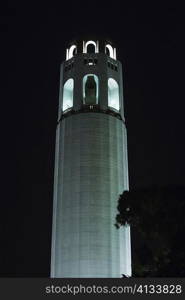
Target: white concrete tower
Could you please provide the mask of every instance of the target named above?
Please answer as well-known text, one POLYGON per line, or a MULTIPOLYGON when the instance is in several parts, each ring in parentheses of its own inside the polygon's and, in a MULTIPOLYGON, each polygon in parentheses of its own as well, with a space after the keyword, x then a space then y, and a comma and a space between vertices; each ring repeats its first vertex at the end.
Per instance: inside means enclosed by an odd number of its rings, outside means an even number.
POLYGON ((58 122, 56 136, 53 217, 51 263, 51 277, 56 278, 60 277, 77 278, 100 277, 109 278, 114 277, 131 276, 130 226, 126 226, 117 230, 114 224, 117 211, 117 203, 119 196, 123 191, 129 189, 128 180, 127 141, 124 113, 122 75, 122 65, 116 58, 116 50, 109 41, 82 41, 78 40, 71 45, 66 53, 66 59, 61 66, 60 88, 58 122))

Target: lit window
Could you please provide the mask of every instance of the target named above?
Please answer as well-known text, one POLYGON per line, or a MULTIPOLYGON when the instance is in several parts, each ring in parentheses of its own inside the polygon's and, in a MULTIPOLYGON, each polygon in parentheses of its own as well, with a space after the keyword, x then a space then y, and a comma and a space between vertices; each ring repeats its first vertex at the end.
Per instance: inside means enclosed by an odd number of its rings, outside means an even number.
POLYGON ((91 59, 89 59, 88 65, 93 65, 93 60, 91 59))
POLYGON ((87 65, 95 65, 99 62, 98 61, 95 57, 95 59, 90 58, 88 59, 84 59, 84 64, 87 65))
POLYGON ((105 50, 107 51, 105 51, 107 55, 111 57, 112 58, 114 58, 114 54, 112 46, 109 44, 107 44, 105 50))
POLYGON ((95 49, 96 49, 94 45, 95 44, 89 44, 87 47, 87 53, 95 53, 95 49))
POLYGON ((73 95, 74 85, 74 81, 71 77, 70 79, 68 79, 64 85, 63 90, 63 105, 62 110, 65 111, 67 109, 71 108, 73 105, 73 95))
POLYGON ((85 104, 89 104, 89 105, 93 104, 97 104, 98 102, 98 88, 99 90, 98 81, 98 77, 96 75, 92 74, 87 74, 89 75, 84 76, 83 81, 83 103, 85 104))
POLYGON ((110 44, 106 44, 105 49, 105 53, 110 57, 114 59, 116 59, 116 49, 111 46, 110 44))
POLYGON ((85 43, 84 46, 83 53, 97 53, 98 51, 98 44, 93 41, 89 41, 85 43))
POLYGON ((117 110, 121 109, 120 108, 119 93, 119 88, 118 84, 113 78, 109 78, 108 81, 108 106, 113 108, 117 110))
POLYGON ((74 55, 75 54, 76 54, 77 49, 76 45, 72 45, 69 50, 68 53, 68 59, 72 58, 74 55))
POLYGON ((106 55, 110 56, 110 51, 107 46, 106 48, 105 46, 105 51, 106 55))

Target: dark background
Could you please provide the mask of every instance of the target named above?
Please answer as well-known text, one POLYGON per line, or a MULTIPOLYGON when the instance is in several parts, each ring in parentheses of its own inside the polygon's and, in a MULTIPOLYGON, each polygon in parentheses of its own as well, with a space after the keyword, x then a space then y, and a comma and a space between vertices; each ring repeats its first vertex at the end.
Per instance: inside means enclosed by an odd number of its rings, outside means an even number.
POLYGON ((92 1, 65 1, 61 1, 60 5, 48 4, 41 4, 31 5, 26 2, 15 6, 8 5, 1 13, 2 27, 3 31, 1 42, 3 53, 1 57, 3 74, 2 88, 2 104, 7 104, 7 108, 1 110, 1 116, 3 132, 1 139, 1 147, 5 150, 2 156, 2 161, 1 238, 0 277, 48 277, 50 268, 51 231, 55 137, 58 106, 59 80, 60 63, 65 59, 65 51, 69 41, 79 37, 88 37, 107 38, 113 41, 117 49, 117 56, 123 65, 124 90, 126 123, 128 132, 128 146, 130 189, 155 186, 185 185, 185 128, 184 124, 185 102, 184 82, 185 78, 185 44, 184 40, 185 32, 185 9, 177 4, 152 4, 151 1, 134 4, 129 1, 114 1, 110 2, 92 1))

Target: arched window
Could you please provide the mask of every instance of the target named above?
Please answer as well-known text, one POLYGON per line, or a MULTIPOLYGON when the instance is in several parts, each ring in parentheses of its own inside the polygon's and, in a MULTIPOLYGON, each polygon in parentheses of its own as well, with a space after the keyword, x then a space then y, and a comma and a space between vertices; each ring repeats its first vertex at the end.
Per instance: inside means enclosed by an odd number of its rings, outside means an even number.
POLYGON ((105 47, 105 51, 106 55, 108 55, 110 58, 110 51, 108 47, 105 47))
POLYGON ((87 53, 95 53, 95 46, 93 44, 89 44, 87 47, 87 53))
POLYGON ((84 46, 84 51, 82 52, 87 53, 97 53, 98 52, 97 45, 94 41, 89 41, 85 43, 84 46))
POLYGON ((98 95, 99 91, 98 77, 96 75, 92 74, 88 74, 84 76, 83 81, 83 103, 89 105, 98 104, 98 95))
POLYGON ((76 45, 72 45, 69 49, 68 54, 68 59, 72 58, 74 55, 75 54, 76 54, 77 49, 76 45))
POLYGON ((116 59, 114 54, 114 50, 112 46, 110 44, 106 44, 105 49, 105 53, 111 57, 111 58, 116 59))
POLYGON ((108 106, 113 108, 117 110, 121 109, 120 108, 119 91, 119 86, 117 82, 112 78, 109 78, 108 81, 108 106))
POLYGON ((71 78, 67 80, 64 85, 63 90, 63 103, 62 110, 65 111, 67 109, 71 108, 73 105, 73 98, 74 84, 74 80, 71 78))

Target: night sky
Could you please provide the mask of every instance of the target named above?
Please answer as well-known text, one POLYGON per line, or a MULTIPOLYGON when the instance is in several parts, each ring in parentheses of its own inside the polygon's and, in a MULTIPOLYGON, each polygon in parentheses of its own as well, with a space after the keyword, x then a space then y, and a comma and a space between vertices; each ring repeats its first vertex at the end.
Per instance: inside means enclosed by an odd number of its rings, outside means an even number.
POLYGON ((48 277, 50 268, 51 231, 55 138, 58 104, 60 64, 65 58, 65 50, 69 42, 79 37, 86 37, 107 38, 113 41, 117 49, 117 57, 122 62, 123 68, 125 112, 128 140, 129 171, 130 189, 155 186, 185 185, 185 91, 185 32, 184 9, 176 4, 161 5, 153 4, 149 1, 144 6, 138 1, 137 5, 132 4, 128 1, 105 3, 98 1, 79 2, 61 1, 60 5, 45 4, 29 5, 26 0, 24 4, 7 8, 2 17, 3 25, 3 43, 6 47, 2 59, 6 74, 4 78, 6 83, 3 87, 3 97, 6 101, 8 108, 1 111, 3 123, 3 145, 5 145, 5 153, 2 157, 3 190, 1 202, 2 224, 0 266, 0 276, 17 277, 48 277))

